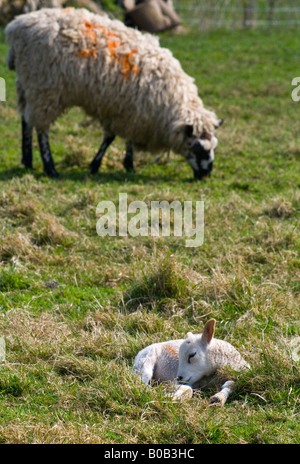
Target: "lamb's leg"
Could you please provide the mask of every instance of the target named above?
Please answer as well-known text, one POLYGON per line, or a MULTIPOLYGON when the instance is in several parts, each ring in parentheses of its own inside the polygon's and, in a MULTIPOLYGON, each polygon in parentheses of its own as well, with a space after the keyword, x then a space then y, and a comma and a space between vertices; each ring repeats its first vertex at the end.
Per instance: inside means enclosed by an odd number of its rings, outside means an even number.
POLYGON ((22 164, 27 168, 31 169, 33 168, 32 161, 32 133, 33 129, 31 125, 27 123, 23 114, 22 119, 22 164))
POLYGON ((182 384, 178 384, 172 394, 172 401, 175 402, 179 402, 186 399, 191 398, 193 395, 193 390, 191 386, 182 384))
POLYGON ((50 177, 58 177, 58 174, 55 168, 55 165, 53 160, 49 143, 49 139, 48 134, 49 133, 38 130, 37 131, 38 141, 41 155, 44 166, 44 170, 46 174, 50 177))
POLYGON ((128 171, 135 171, 133 161, 133 150, 131 142, 127 141, 126 144, 126 152, 123 164, 127 172, 128 171))
POLYGON ((210 404, 213 405, 219 405, 223 406, 227 400, 229 395, 232 393, 235 383, 234 381, 226 381, 222 386, 220 391, 214 395, 210 398, 210 404))
POLYGON ((90 170, 92 174, 96 174, 98 171, 102 161, 102 159, 106 151, 109 146, 113 141, 116 137, 113 135, 105 135, 99 150, 90 165, 90 170))

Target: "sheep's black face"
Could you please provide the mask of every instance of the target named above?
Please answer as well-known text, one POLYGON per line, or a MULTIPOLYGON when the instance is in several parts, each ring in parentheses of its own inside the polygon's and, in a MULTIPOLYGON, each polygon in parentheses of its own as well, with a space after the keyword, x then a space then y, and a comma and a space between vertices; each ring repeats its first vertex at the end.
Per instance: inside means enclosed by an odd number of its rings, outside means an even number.
MULTIPOLYGON (((186 146, 185 157, 192 168, 194 172, 194 178, 200 180, 211 173, 213 168, 214 152, 218 144, 217 138, 211 133, 204 131, 199 138, 194 133, 193 126, 188 124, 185 128, 186 146)), ((216 130, 223 122, 221 119, 215 127, 216 130)))
POLYGON ((218 143, 216 137, 210 135, 209 139, 202 138, 198 139, 195 138, 190 147, 189 152, 187 159, 193 170, 195 179, 201 180, 201 179, 210 174, 213 168, 214 155, 214 151, 218 143))
POLYGON ((193 167, 194 175, 195 179, 201 180, 204 177, 210 174, 213 168, 214 153, 214 149, 206 147, 203 145, 201 140, 196 140, 192 145, 190 155, 191 155, 187 162, 193 167))

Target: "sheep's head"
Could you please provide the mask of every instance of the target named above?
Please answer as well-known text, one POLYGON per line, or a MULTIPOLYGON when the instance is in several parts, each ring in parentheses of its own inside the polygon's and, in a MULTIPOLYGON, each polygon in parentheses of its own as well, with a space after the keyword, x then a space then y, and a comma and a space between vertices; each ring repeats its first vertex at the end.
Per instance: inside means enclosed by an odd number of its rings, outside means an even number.
MULTIPOLYGON (((185 129, 186 142, 185 147, 186 145, 185 153, 184 155, 194 172, 194 178, 200 180, 204 177, 210 174, 213 168, 214 152, 217 146, 218 142, 217 138, 212 134, 205 131, 198 137, 193 134, 193 126, 187 125, 185 129)), ((216 128, 222 124, 222 120, 219 124, 216 128)))
POLYGON ((211 348, 216 323, 215 319, 210 319, 205 325, 204 330, 202 334, 194 335, 189 332, 186 337, 185 341, 181 345, 179 351, 179 362, 177 376, 177 382, 180 383, 186 384, 196 389, 202 377, 212 374, 212 368, 208 353, 211 348))

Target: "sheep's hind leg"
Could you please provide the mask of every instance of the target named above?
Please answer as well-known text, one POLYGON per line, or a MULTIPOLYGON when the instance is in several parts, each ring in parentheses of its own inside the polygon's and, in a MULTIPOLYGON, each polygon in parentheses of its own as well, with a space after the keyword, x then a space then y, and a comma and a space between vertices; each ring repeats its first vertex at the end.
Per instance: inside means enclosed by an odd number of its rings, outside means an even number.
POLYGON ((49 133, 38 130, 37 131, 38 141, 41 155, 44 166, 44 170, 46 174, 50 177, 58 177, 58 174, 55 168, 55 165, 53 160, 49 143, 49 139, 48 134, 49 133))
POLYGON ((32 161, 32 133, 33 129, 31 125, 26 122, 24 115, 22 117, 22 164, 27 168, 31 169, 33 168, 32 161))
POLYGON ((90 170, 92 174, 96 174, 98 171, 102 161, 102 159, 106 151, 109 146, 113 141, 116 137, 113 135, 105 135, 102 143, 99 150, 90 165, 90 170))
POLYGON ((131 171, 135 171, 133 161, 133 153, 134 155, 133 148, 131 142, 127 141, 126 144, 126 152, 123 164, 127 172, 131 171))

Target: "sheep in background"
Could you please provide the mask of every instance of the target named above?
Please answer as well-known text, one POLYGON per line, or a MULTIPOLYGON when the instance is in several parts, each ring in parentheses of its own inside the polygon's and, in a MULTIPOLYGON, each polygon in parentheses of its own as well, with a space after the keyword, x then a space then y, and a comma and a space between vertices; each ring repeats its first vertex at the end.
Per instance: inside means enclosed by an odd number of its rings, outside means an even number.
POLYGON ((6 27, 6 39, 10 47, 7 61, 10 69, 15 69, 17 74, 17 85, 18 107, 22 117, 22 153, 24 166, 32 168, 32 128, 36 127, 40 150, 45 172, 50 176, 57 176, 50 148, 48 135, 49 127, 65 110, 74 106, 82 107, 88 115, 99 121, 105 132, 104 140, 91 165, 92 172, 96 172, 107 148, 117 134, 126 140, 127 150, 124 162, 126 169, 133 168, 133 149, 155 153, 171 150, 183 156, 193 168, 195 178, 200 179, 211 172, 217 140, 214 134, 220 123, 214 112, 207 110, 200 99, 193 79, 187 75, 169 50, 160 47, 156 37, 127 27, 121 22, 80 9, 62 9, 45 9, 19 16, 6 27))

